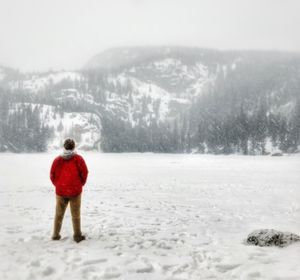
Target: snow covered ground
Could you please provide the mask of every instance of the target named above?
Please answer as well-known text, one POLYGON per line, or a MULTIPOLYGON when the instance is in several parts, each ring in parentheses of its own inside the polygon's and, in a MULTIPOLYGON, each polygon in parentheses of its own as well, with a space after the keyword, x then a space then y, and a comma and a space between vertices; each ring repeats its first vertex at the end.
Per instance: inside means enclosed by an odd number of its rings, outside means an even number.
POLYGON ((300 244, 294 244, 286 248, 246 246, 243 241, 252 230, 263 228, 271 228, 300 234, 300 156, 268 157, 234 156, 130 154, 105 154, 84 152, 84 156, 90 169, 90 177, 84 191, 82 210, 82 226, 89 239, 78 244, 73 243, 69 208, 64 221, 61 241, 50 241, 55 204, 53 189, 48 178, 49 169, 55 154, 0 154, 0 217, 1 221, 0 234, 0 279, 132 279, 136 280, 185 279, 300 279, 300 244))

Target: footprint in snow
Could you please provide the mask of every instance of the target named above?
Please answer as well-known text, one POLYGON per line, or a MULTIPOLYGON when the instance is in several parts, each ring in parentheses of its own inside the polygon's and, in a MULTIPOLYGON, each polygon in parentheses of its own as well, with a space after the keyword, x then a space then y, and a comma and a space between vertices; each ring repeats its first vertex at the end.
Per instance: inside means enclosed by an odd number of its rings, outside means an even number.
POLYGON ((219 264, 215 266, 217 267, 216 268, 220 271, 218 272, 224 273, 230 270, 232 270, 240 266, 240 264, 219 264))
POLYGON ((106 268, 103 275, 103 279, 109 279, 118 278, 121 274, 116 267, 108 267, 110 268, 106 268))
POLYGON ((55 271, 55 269, 49 266, 41 273, 45 276, 48 276, 54 273, 55 271))
POLYGON ((159 248, 168 250, 172 249, 172 246, 163 241, 162 241, 157 244, 157 248, 159 248))
POLYGON ((107 259, 103 258, 99 259, 97 259, 85 261, 82 263, 82 265, 87 266, 87 265, 91 265, 100 263, 107 262, 107 259))
POLYGON ((32 261, 30 264, 31 267, 40 267, 41 264, 39 260, 35 260, 37 261, 32 261))
POLYGON ((134 260, 134 261, 129 263, 126 265, 128 272, 135 273, 150 273, 154 271, 154 268, 152 264, 150 263, 149 263, 148 259, 144 258, 143 260, 134 260))
POLYGON ((256 278, 261 277, 261 273, 257 271, 258 272, 252 272, 247 275, 249 279, 250 278, 256 278))

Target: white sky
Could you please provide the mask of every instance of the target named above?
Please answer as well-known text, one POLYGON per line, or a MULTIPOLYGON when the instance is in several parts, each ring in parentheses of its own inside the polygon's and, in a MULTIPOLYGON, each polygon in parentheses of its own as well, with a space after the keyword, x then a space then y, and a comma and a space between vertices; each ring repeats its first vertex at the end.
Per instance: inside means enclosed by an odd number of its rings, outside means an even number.
POLYGON ((17 68, 23 70, 74 69, 79 68, 92 56, 107 48, 117 46, 154 45, 181 45, 230 49, 272 49, 300 51, 300 0, 0 0, 0 64, 17 68))

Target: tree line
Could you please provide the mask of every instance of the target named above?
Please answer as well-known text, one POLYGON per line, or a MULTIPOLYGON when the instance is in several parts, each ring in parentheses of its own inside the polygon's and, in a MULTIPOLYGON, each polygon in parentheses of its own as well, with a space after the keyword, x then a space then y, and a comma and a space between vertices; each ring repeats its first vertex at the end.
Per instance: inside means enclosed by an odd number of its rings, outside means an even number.
POLYGON ((52 135, 53 131, 48 126, 44 125, 41 119, 41 111, 38 105, 32 106, 32 104, 20 103, 11 103, 10 96, 8 93, 0 92, 0 121, 0 151, 27 152, 43 152, 47 150, 47 144, 52 135))

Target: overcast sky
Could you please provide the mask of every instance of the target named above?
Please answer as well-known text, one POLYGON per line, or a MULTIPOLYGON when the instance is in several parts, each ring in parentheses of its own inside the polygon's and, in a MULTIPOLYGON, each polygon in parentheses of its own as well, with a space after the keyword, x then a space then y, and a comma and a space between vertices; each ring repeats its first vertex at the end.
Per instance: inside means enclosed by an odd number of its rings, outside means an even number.
POLYGON ((271 49, 300 51, 300 38, 299 34, 300 18, 300 0, 0 0, 0 64, 17 68, 21 70, 75 69, 79 68, 92 56, 110 47, 121 46, 152 45, 181 45, 230 49, 271 49))

